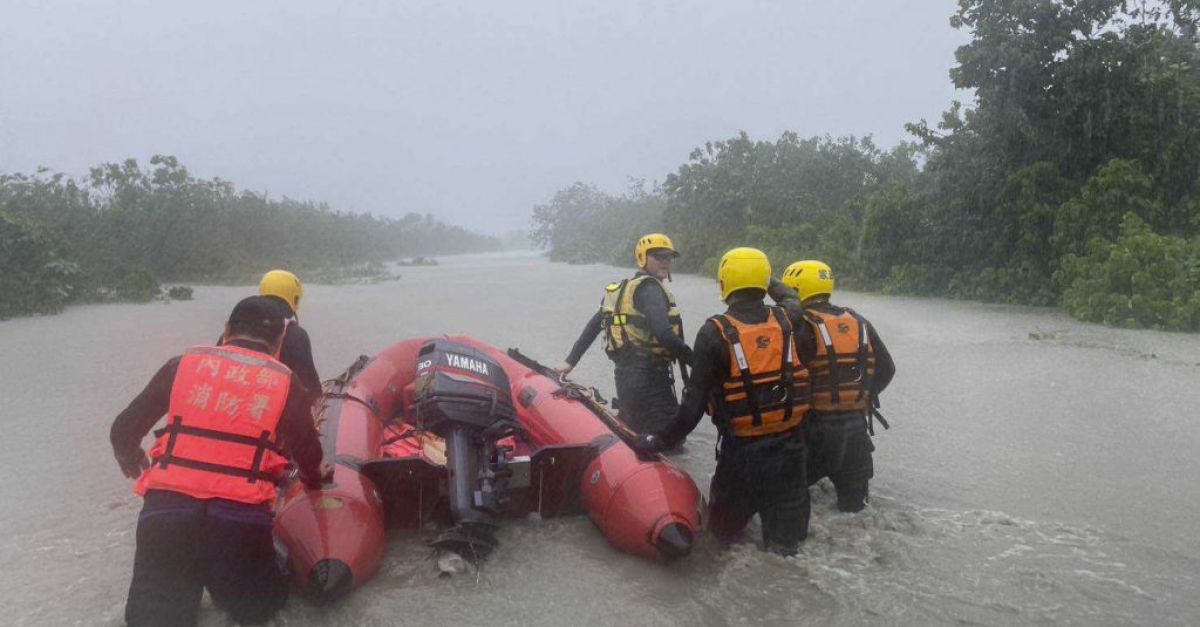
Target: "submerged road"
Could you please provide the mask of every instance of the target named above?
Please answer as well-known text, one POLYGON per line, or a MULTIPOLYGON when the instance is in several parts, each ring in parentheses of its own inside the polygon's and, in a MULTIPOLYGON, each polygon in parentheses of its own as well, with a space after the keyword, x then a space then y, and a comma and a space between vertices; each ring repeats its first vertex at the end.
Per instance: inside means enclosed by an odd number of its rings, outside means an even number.
MULTIPOLYGON (((294 598, 275 622, 281 625, 608 625, 982 624, 1179 625, 1200 623, 1200 429, 1194 417, 1200 401, 1200 336, 1110 329, 1076 322, 1052 310, 844 293, 836 298, 873 320, 895 357, 899 374, 882 400, 893 429, 878 435, 872 506, 859 514, 837 514, 830 485, 815 485, 812 532, 799 558, 768 556, 749 543, 724 550, 706 539, 685 562, 667 567, 616 553, 585 518, 513 521, 501 531, 499 552, 476 576, 441 579, 421 533, 392 533, 379 576, 341 604, 322 608, 294 598)), ((197 287, 191 302, 75 307, 57 316, 0 321, 0 456, 6 476, 0 487, 0 623, 11 625, 120 625, 133 555, 133 532, 140 503, 112 460, 107 435, 112 420, 166 358, 217 335, 231 305, 253 288, 197 287)), ((302 314, 322 376, 334 376, 357 357, 411 335, 466 334, 557 364, 600 301, 603 284, 629 273, 621 268, 552 264, 530 253, 447 257, 440 266, 402 268, 399 281, 359 286, 308 286, 302 314)), ((690 333, 721 307, 713 280, 683 275, 672 283, 690 333)), ((677 460, 705 491, 713 468, 714 429, 705 421, 677 460)), ((611 367, 597 344, 572 376, 612 394, 611 367)), ((201 625, 228 625, 228 619, 205 601, 201 625)))

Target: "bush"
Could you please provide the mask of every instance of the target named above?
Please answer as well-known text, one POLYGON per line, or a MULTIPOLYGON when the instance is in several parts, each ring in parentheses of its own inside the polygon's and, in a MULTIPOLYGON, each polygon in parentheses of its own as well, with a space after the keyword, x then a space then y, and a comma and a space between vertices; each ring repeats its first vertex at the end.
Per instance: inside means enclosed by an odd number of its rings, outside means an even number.
POLYGON ((1120 234, 1115 242, 1100 238, 1092 240, 1086 255, 1068 255, 1054 278, 1065 286, 1061 304, 1068 313, 1083 320, 1127 327, 1148 327, 1178 331, 1200 331, 1200 239, 1187 239, 1156 234, 1136 214, 1128 213, 1121 222, 1120 234))
POLYGON ((172 300, 193 300, 193 289, 188 286, 172 286, 167 291, 167 297, 172 300))
POLYGON ((0 319, 35 313, 55 313, 61 310, 71 297, 72 278, 79 272, 77 266, 61 257, 59 243, 37 225, 0 213, 0 271, 0 319))
POLYGON ((1007 268, 985 268, 973 275, 958 274, 950 281, 950 293, 958 297, 991 302, 1045 306, 1056 304, 1057 295, 1047 284, 1047 279, 1039 269, 1025 264, 1020 266, 1007 268))
POLYGON ((160 285, 149 270, 141 266, 137 266, 119 273, 119 277, 114 286, 117 299, 138 302, 148 302, 160 297, 162 291, 160 285))

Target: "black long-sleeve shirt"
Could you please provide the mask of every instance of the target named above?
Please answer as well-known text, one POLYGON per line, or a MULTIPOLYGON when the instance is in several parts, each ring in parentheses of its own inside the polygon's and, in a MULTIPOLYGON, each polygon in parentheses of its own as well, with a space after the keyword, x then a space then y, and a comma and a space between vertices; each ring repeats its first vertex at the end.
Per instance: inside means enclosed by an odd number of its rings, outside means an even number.
POLYGON ((322 391, 320 379, 313 358, 310 338, 306 330, 294 321, 289 327, 280 352, 279 360, 290 369, 303 387, 305 395, 309 400, 310 404, 322 391))
MULTIPOLYGON (((648 324, 650 333, 673 355, 687 365, 691 365, 692 351, 683 340, 674 334, 669 317, 670 304, 663 286, 656 280, 640 282, 632 297, 634 308, 643 314, 648 324)), ((566 359, 567 363, 574 367, 602 331, 603 310, 598 310, 587 323, 566 359)), ((647 275, 640 270, 633 278, 647 275)))
MULTIPOLYGON (((115 419, 110 430, 110 439, 116 459, 130 459, 141 454, 141 440, 169 410, 170 398, 181 355, 169 360, 160 368, 147 385, 115 419)), ((277 428, 277 432, 281 447, 295 463, 305 481, 311 483, 320 481, 320 465, 323 455, 318 434, 314 426, 309 399, 303 394, 290 393, 277 428)), ((235 339, 230 345, 262 352, 260 344, 235 339)), ((301 389, 298 377, 293 373, 291 380, 292 391, 301 389)))
MULTIPOLYGON (((276 305, 284 319, 293 319, 290 323, 280 351, 279 361, 289 368, 298 379, 303 388, 293 388, 293 394, 299 392, 311 402, 322 393, 321 382, 313 360, 311 340, 305 329, 294 319, 295 315, 285 299, 274 296, 268 296, 272 303, 276 305)), ((221 337, 215 344, 220 345, 221 337)))

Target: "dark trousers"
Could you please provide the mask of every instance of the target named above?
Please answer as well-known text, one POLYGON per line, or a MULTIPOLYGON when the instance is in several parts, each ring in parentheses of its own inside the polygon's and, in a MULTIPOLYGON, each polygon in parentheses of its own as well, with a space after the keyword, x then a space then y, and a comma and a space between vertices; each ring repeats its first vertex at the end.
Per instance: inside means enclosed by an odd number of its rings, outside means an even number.
POLYGON ((227 611, 236 622, 257 625, 268 620, 284 605, 288 595, 288 579, 276 560, 272 536, 272 511, 264 506, 254 506, 221 499, 202 500, 171 491, 152 490, 147 492, 138 523, 133 575, 124 616, 129 627, 194 625, 203 590, 207 588, 217 606, 227 611))
POLYGON ((726 436, 722 440, 717 466, 711 482, 709 502, 709 528, 720 541, 733 542, 756 513, 760 515, 764 543, 767 550, 783 555, 793 555, 798 552, 800 542, 807 537, 811 508, 806 477, 806 448, 802 430, 782 436, 740 439, 726 436))
POLYGON ((839 510, 846 512, 859 512, 865 505, 869 489, 869 481, 873 476, 873 466, 872 453, 874 448, 864 414, 814 414, 806 417, 806 427, 809 451, 808 464, 808 483, 812 484, 828 476, 834 485, 837 493, 839 510))
POLYGON ((615 369, 615 382, 619 404, 618 408, 621 419, 637 433, 659 433, 673 422, 679 406, 675 393, 670 362, 658 360, 631 360, 630 363, 618 363, 615 369))

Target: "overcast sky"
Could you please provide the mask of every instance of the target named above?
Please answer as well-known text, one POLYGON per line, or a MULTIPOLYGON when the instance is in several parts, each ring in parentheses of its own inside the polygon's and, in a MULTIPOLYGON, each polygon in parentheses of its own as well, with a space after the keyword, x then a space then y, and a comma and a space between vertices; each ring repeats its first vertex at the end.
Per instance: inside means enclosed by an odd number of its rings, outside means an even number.
POLYGON ((745 130, 754 138, 772 139, 785 129, 807 134, 871 134, 884 147, 904 138, 903 123, 936 118, 956 95, 946 74, 967 34, 948 27, 955 0, 649 0, 373 1, 253 0, 192 2, 6 0, 0 21, 0 172, 31 171, 40 164, 75 175, 100 162, 173 153, 199 177, 221 176, 244 188, 329 203, 338 208, 389 216, 418 210, 491 233, 527 226, 531 207, 577 179, 620 192, 630 177, 659 181, 685 161, 692 147, 745 130))

